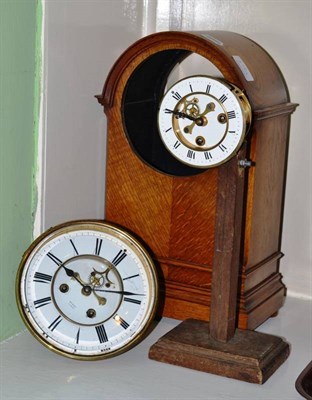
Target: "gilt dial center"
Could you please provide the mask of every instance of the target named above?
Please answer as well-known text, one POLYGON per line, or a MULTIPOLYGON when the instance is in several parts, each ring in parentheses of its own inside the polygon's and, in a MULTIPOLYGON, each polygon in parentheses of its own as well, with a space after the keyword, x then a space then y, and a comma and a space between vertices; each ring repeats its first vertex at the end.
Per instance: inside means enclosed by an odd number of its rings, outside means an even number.
MULTIPOLYGON (((122 296, 118 294, 102 292, 106 285, 109 284, 112 291, 121 291, 123 288, 123 283, 121 277, 116 268, 104 258, 99 255, 90 255, 77 255, 70 258, 60 265, 53 278, 52 283, 52 298, 56 308, 61 316, 65 319, 81 326, 93 324, 103 323, 111 318, 119 308, 122 301, 122 296), (91 314, 86 312, 86 310, 93 310, 96 312, 91 314)), ((97 240, 93 239, 94 251, 100 253, 100 239, 97 240)))

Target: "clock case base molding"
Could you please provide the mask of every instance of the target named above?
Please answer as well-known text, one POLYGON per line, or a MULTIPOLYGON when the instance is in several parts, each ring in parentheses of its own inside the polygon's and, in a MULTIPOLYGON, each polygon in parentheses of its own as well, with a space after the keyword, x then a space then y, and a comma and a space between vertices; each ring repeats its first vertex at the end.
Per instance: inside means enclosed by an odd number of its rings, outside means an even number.
POLYGON ((204 321, 190 319, 183 322, 156 342, 150 349, 149 354, 150 359, 196 370, 211 373, 252 383, 263 384, 279 367, 287 358, 290 352, 289 344, 279 337, 254 331, 237 329, 231 340, 226 343, 222 343, 213 339, 209 334, 209 323, 204 321))
POLYGON ((175 66, 193 53, 202 56, 215 65, 227 81, 245 91, 252 108, 252 127, 246 139, 246 157, 253 161, 253 167, 245 169, 245 189, 240 201, 243 205, 240 258, 240 277, 237 300, 238 306, 238 328, 253 329, 278 312, 284 301, 286 291, 279 268, 281 253, 281 237, 290 118, 297 105, 290 102, 287 87, 278 67, 266 51, 251 40, 239 34, 221 31, 191 32, 172 32, 155 33, 141 39, 128 48, 115 63, 107 78, 101 95, 95 96, 104 109, 108 123, 105 218, 126 228, 141 238, 149 248, 160 268, 164 301, 161 311, 164 316, 180 319, 195 318, 209 321, 212 271, 214 266, 219 167, 204 171, 195 171, 173 159, 167 150, 161 148, 157 122, 157 110, 163 94, 168 77, 175 66))
MULTIPOLYGON (((162 278, 162 284, 160 289, 163 294, 162 314, 167 317, 182 320, 190 318, 209 320, 210 316, 211 292, 212 268, 207 268, 188 264, 186 265, 180 262, 169 262, 161 259, 155 261, 160 263, 160 268, 165 277, 162 278), (192 284, 180 283, 180 281, 189 275, 189 279, 192 284)), ((284 254, 278 253, 268 259, 248 270, 243 269, 239 278, 240 285, 237 305, 239 318, 238 325, 240 329, 254 329, 263 323, 266 319, 276 316, 279 309, 283 306, 286 296, 286 289, 282 281, 282 276, 279 272, 278 261, 284 254), (268 275, 267 279, 260 280, 265 271, 268 275), (252 282, 260 282, 252 286, 252 282), (251 288, 246 290, 249 283, 251 288)))

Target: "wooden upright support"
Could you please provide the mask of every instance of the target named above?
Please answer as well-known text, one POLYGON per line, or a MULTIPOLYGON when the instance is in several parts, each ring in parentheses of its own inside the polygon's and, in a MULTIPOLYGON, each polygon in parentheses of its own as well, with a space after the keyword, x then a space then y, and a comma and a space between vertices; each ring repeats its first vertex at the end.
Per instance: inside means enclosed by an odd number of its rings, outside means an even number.
POLYGON ((281 338, 252 331, 237 329, 237 294, 241 253, 241 237, 243 218, 245 175, 245 169, 239 165, 245 159, 246 149, 243 145, 238 155, 225 164, 219 167, 216 218, 214 259, 212 279, 212 289, 210 323, 191 319, 185 321, 162 338, 150 348, 149 357, 155 360, 254 383, 263 384, 287 358, 289 354, 289 345, 281 338))
POLYGON ((239 166, 239 160, 244 160, 245 153, 245 145, 241 150, 238 157, 233 158, 227 163, 219 167, 218 182, 216 225, 214 260, 212 276, 211 312, 210 317, 210 333, 213 338, 222 342, 226 342, 233 337, 236 327, 237 303, 237 293, 240 261, 241 237, 243 217, 243 205, 245 169, 239 166))

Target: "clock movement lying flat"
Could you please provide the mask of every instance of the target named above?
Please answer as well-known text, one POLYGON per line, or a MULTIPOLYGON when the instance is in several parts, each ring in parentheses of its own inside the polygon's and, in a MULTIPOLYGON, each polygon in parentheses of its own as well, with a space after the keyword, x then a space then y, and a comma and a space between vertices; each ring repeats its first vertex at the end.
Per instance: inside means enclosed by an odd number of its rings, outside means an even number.
POLYGON ((38 238, 25 253, 18 272, 16 283, 16 293, 19 310, 24 321, 31 332, 42 344, 57 353, 68 357, 83 360, 92 360, 112 357, 129 349, 139 342, 150 325, 155 314, 158 292, 158 284, 154 265, 149 255, 139 242, 123 229, 114 225, 98 221, 71 221, 52 228, 38 238))

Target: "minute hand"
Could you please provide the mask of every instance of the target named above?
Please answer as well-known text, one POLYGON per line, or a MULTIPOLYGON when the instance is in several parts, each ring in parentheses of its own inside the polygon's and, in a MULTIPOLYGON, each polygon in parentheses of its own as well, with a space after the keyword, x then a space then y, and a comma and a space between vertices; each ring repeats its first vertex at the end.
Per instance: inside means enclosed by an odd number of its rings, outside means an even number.
POLYGON ((97 291, 109 293, 113 293, 125 295, 131 296, 132 295, 141 296, 145 296, 145 294, 140 294, 132 292, 126 291, 118 291, 112 290, 98 289, 94 289, 94 291, 97 291))

